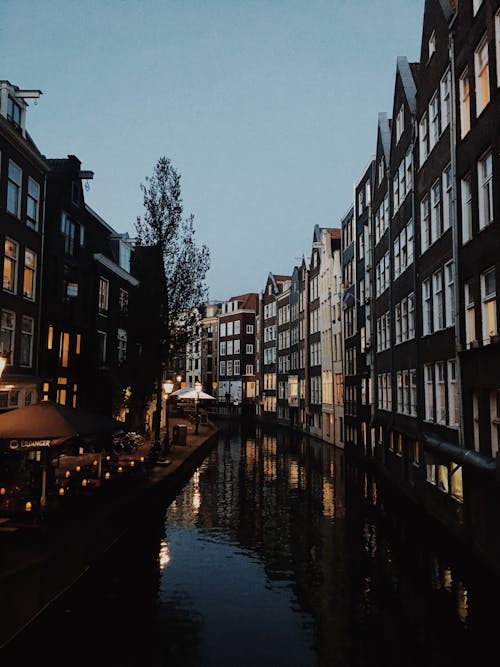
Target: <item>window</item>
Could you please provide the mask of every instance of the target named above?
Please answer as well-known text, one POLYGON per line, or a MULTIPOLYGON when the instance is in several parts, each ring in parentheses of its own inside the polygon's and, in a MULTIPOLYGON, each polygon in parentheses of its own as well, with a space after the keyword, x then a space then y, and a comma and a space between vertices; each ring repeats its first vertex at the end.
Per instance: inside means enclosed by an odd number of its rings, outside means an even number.
POLYGON ((2 309, 0 329, 0 352, 4 353, 8 358, 8 363, 12 364, 13 362, 15 328, 15 313, 2 309))
POLYGON ((443 232, 451 227, 452 214, 453 210, 452 205, 452 188, 451 165, 447 166, 442 175, 442 190, 443 194, 442 219, 442 228, 443 232))
POLYGON ((7 118, 10 122, 19 127, 21 126, 21 108, 19 104, 11 97, 8 98, 7 118))
POLYGON ((246 344, 246 354, 253 354, 253 344, 246 344))
POLYGON ((238 339, 234 340, 234 354, 240 354, 240 341, 241 340, 238 339))
POLYGON ((488 50, 488 45, 487 36, 485 35, 476 50, 474 56, 474 64, 476 91, 476 116, 479 116, 490 100, 489 75, 488 50))
POLYGON ((428 41, 428 60, 431 60, 430 59, 435 52, 436 48, 436 38, 435 31, 432 31, 428 41))
POLYGON ((396 120, 396 143, 398 143, 404 131, 404 105, 402 105, 397 115, 396 120))
POLYGON ((232 360, 228 360, 226 363, 226 374, 229 376, 233 375, 233 362, 232 360))
POLYGON ((470 87, 468 70, 466 69, 461 76, 459 84, 460 90, 460 113, 461 139, 467 134, 470 129, 470 87))
POLYGON ((431 243, 441 236, 441 184, 439 180, 433 184, 431 191, 431 243))
POLYGON ((385 173, 384 159, 382 156, 378 164, 377 180, 379 187, 384 179, 385 173))
POLYGON ((401 231, 399 235, 395 240, 394 245, 394 280, 409 267, 413 260, 413 222, 411 219, 406 226, 401 231))
POLYGON ((34 328, 34 319, 30 317, 23 315, 21 319, 21 329, 20 352, 20 365, 26 367, 31 367, 32 363, 33 340, 34 328))
POLYGON ((445 264, 444 269, 445 291, 445 314, 446 326, 449 327, 454 326, 455 313, 454 286, 454 263, 452 261, 445 264))
POLYGON ((249 334, 253 334, 254 332, 254 325, 250 324, 247 324, 246 327, 246 333, 249 334))
POLYGON ((226 346, 227 355, 233 355, 233 341, 231 340, 229 341, 227 341, 227 348, 226 346))
POLYGON ((106 332, 98 331, 98 363, 105 364, 107 359, 107 336, 106 332))
POLYGON ((468 242, 472 237, 472 198, 471 179, 471 175, 467 174, 461 181, 461 206, 462 228, 462 244, 468 242))
POLYGON ((233 321, 229 321, 227 324, 227 336, 232 336, 233 334, 233 321))
POLYGON ((441 116, 440 120, 441 124, 441 131, 443 131, 449 124, 451 117, 451 75, 448 69, 441 81, 440 86, 440 96, 441 116))
POLYGON ((18 218, 20 217, 21 190, 22 178, 22 169, 9 159, 7 192, 7 211, 18 218))
POLYGON ((448 368, 448 374, 447 378, 448 382, 448 424, 454 427, 458 427, 459 423, 459 415, 458 392, 456 372, 456 360, 449 360, 447 364, 448 368))
POLYGON ((106 314, 108 310, 109 288, 109 281, 101 276, 99 279, 98 304, 99 314, 106 314))
POLYGON ((240 373, 240 361, 238 360, 234 360, 234 375, 239 375, 240 373))
POLYGON ((466 312, 466 345, 468 350, 470 348, 472 343, 476 341, 475 311, 475 303, 473 297, 473 292, 472 283, 470 282, 465 284, 464 288, 464 292, 466 312))
POLYGON ((434 331, 442 329, 444 324, 443 317, 443 303, 442 280, 442 275, 440 270, 432 276, 433 284, 433 327, 434 331))
POLYGON ((500 389, 497 388, 490 392, 490 408, 491 430, 491 455, 494 457, 498 456, 498 452, 500 447, 500 389))
POLYGON ((421 249, 422 253, 430 246, 431 242, 431 226, 430 219, 429 200, 428 195, 422 199, 420 206, 421 214, 421 249))
POLYGON ((253 365, 251 364, 246 364, 245 369, 245 374, 248 375, 253 375, 253 365))
POLYGON ((431 328, 432 322, 432 318, 431 291, 430 278, 427 279, 422 282, 422 294, 423 316, 423 335, 431 334, 432 330, 431 328))
POLYGON ((236 320, 234 323, 234 334, 236 335, 240 334, 240 320, 236 320))
POLYGON ((127 330, 119 328, 117 332, 117 353, 118 363, 121 364, 125 362, 127 354, 127 330))
POLYGON ((220 356, 225 356, 226 354, 226 342, 224 341, 220 343, 220 356))
POLYGON ((121 313, 123 314, 127 314, 128 312, 128 297, 129 299, 128 291, 121 288, 120 287, 119 296, 119 308, 121 313))
POLYGON ((75 242, 76 238, 76 223, 63 212, 61 220, 61 232, 64 238, 64 253, 74 256, 76 251, 76 246, 75 242))
POLYGON ((439 98, 437 92, 431 100, 429 104, 429 151, 433 151, 432 150, 438 141, 440 134, 440 123, 439 102, 439 98))
POLYGON ((490 151, 478 161, 478 182, 479 212, 479 229, 482 229, 493 221, 493 192, 492 169, 492 153, 490 151))
POLYGON ((18 248, 18 244, 10 239, 6 238, 4 245, 4 256, 3 279, 3 289, 15 293, 17 290, 17 270, 18 248))
POLYGON ((491 269, 481 275, 481 288, 482 310, 482 326, 483 344, 490 343, 490 337, 497 335, 496 289, 496 278, 495 269, 491 269))
POLYGON ((62 367, 68 367, 69 363, 69 354, 70 334, 66 332, 60 332, 59 357, 59 362, 62 367))
POLYGON ((225 337, 226 335, 226 322, 225 324, 224 322, 220 324, 220 335, 221 337, 225 337))
POLYGON ((424 380, 425 402, 425 419, 429 421, 434 421, 434 395, 433 372, 432 364, 426 364, 424 367, 424 380))
POLYGON ((40 189, 39 184, 30 177, 28 181, 27 208, 26 212, 28 225, 36 229, 38 225, 39 217, 40 189))
POLYGON ((419 125, 419 161, 420 167, 424 163, 428 155, 429 149, 429 136, 428 117, 426 112, 422 118, 419 125))
POLYGON ((436 421, 442 424, 446 424, 446 400, 444 362, 439 362, 435 364, 435 377, 436 385, 435 389, 436 409, 436 421))
POLYGON ((28 299, 34 300, 35 296, 36 274, 36 254, 26 248, 25 253, 24 273, 23 282, 23 296, 28 299))

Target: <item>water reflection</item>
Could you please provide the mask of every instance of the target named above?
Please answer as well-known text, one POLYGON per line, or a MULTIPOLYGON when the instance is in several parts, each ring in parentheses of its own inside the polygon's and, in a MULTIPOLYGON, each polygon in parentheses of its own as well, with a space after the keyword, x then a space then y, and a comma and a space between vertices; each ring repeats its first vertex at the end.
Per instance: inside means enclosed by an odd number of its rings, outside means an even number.
POLYGON ((286 431, 274 432, 258 429, 254 432, 222 431, 218 442, 175 500, 150 517, 106 555, 106 559, 39 624, 38 639, 23 641, 16 654, 17 664, 28 664, 27 647, 37 645, 36 660, 44 660, 42 639, 59 627, 58 646, 62 655, 72 655, 69 664, 110 664, 122 667, 157 665, 260 667, 266 665, 363 667, 367 665, 446 667, 465 665, 477 657, 479 647, 488 645, 496 630, 496 615, 489 610, 498 600, 497 586, 482 580, 480 570, 459 557, 461 552, 423 524, 366 471, 345 463, 343 452, 286 431), (92 646, 82 645, 81 638, 94 633, 96 628, 106 628, 106 636, 124 638, 100 653, 92 646), (70 648, 79 645, 78 656, 70 648))

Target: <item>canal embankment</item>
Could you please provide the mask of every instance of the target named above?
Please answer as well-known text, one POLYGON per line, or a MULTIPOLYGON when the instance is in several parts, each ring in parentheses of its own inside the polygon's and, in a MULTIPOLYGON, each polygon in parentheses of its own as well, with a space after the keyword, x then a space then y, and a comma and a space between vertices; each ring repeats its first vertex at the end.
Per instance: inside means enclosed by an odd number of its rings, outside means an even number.
MULTIPOLYGON (((183 426, 187 435, 185 444, 173 444, 166 456, 160 461, 151 459, 151 440, 147 438, 134 454, 124 454, 115 461, 115 474, 107 476, 103 471, 97 484, 87 483, 76 493, 60 499, 52 506, 48 506, 43 515, 23 522, 7 522, 12 529, 0 532, 0 648, 5 645, 76 581, 128 530, 161 501, 168 504, 178 493, 213 445, 218 429, 212 421, 199 426, 198 433, 190 421, 179 419, 176 424, 183 426)), ((69 475, 77 476, 95 455, 85 454, 79 457, 64 457, 59 465, 66 466, 69 475)))

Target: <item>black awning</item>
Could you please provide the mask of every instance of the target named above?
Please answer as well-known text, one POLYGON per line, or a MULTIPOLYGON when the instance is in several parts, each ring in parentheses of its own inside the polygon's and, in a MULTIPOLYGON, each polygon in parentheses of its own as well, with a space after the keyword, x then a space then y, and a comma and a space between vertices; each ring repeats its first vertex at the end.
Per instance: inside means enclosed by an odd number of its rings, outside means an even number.
POLYGON ((496 460, 474 450, 466 449, 432 435, 426 434, 423 437, 424 449, 437 454, 441 454, 447 458, 470 468, 495 475, 496 473, 496 460))

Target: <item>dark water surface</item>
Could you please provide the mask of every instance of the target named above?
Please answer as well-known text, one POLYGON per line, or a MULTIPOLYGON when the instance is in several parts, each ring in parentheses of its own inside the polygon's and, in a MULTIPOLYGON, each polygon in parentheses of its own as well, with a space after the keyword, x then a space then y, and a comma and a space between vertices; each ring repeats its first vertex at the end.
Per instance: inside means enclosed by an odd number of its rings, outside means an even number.
POLYGON ((317 665, 362 667, 366 665, 443 667, 477 664, 495 646, 498 629, 498 588, 477 565, 464 559, 455 545, 411 515, 401 502, 390 498, 364 472, 345 464, 342 452, 284 431, 258 431, 251 433, 222 430, 218 443, 172 504, 147 517, 105 555, 102 560, 10 647, 0 653, 0 664, 32 665, 39 664, 134 666, 302 666, 317 665))

